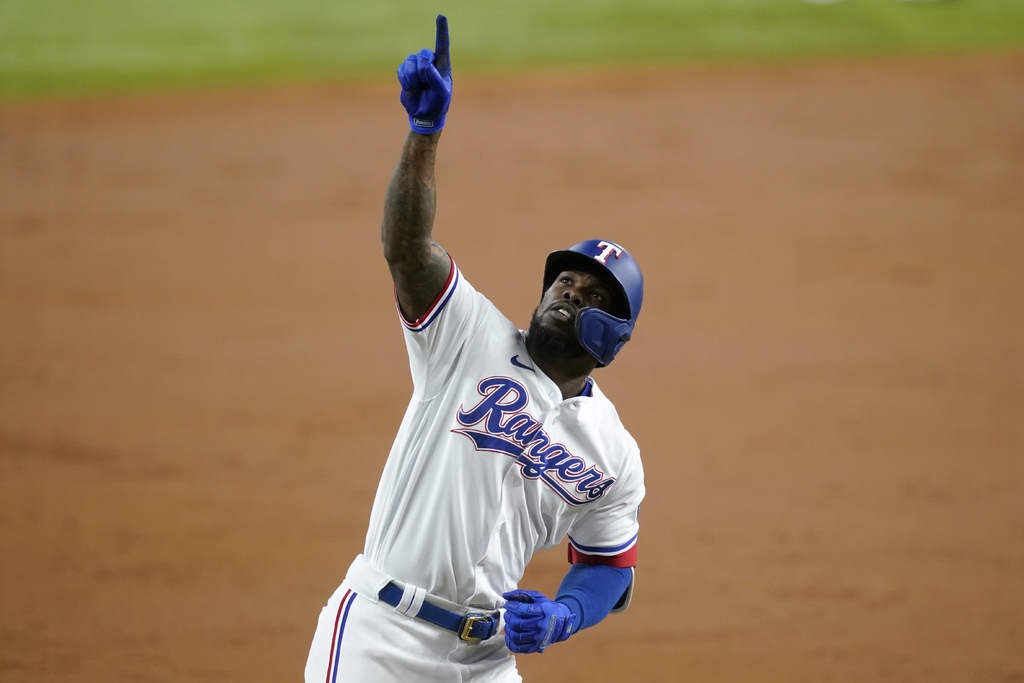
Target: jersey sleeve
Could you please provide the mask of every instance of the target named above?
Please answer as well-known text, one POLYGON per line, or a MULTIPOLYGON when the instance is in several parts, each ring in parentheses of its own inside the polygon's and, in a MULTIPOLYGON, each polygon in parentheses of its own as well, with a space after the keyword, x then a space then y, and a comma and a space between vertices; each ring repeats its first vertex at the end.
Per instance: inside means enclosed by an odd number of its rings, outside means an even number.
POLYGON ((624 568, 634 567, 637 563, 637 544, 639 532, 639 506, 645 494, 642 466, 637 452, 631 460, 631 466, 619 476, 615 484, 602 499, 600 506, 589 511, 573 524, 569 532, 568 557, 570 563, 598 564, 624 568))
POLYGON ((418 319, 410 321, 406 318, 398 302, 397 289, 395 293, 396 308, 402 323, 407 330, 414 333, 425 332, 447 307, 454 294, 462 274, 449 254, 450 265, 448 277, 443 287, 428 308, 418 319))
POLYGON ((451 374, 450 370, 464 354, 467 346, 485 324, 493 317, 500 316, 493 304, 471 286, 463 277, 455 262, 451 260, 449 276, 444 286, 426 312, 416 320, 411 321, 405 318, 396 300, 396 308, 404 330, 415 394, 421 400, 432 398, 451 374))

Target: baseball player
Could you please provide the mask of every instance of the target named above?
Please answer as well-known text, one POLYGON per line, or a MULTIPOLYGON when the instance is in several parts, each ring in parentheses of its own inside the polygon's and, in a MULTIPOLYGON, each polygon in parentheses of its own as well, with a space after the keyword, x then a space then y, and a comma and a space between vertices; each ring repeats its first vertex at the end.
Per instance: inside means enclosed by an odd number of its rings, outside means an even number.
POLYGON ((466 280, 450 255, 431 237, 436 202, 434 160, 452 93, 447 19, 438 16, 435 50, 410 55, 398 69, 402 103, 408 113, 411 128, 386 193, 382 231, 383 251, 391 273, 413 380, 413 395, 384 468, 371 514, 365 547, 322 612, 305 667, 306 683, 417 681, 444 683, 521 681, 513 654, 539 653, 629 605, 633 588, 639 505, 645 493, 639 449, 590 373, 610 363, 631 335, 643 298, 643 279, 637 263, 621 245, 593 238, 547 256, 540 302, 526 331, 520 330, 466 280), (570 567, 554 599, 517 586, 534 552, 556 546, 568 535, 570 567))

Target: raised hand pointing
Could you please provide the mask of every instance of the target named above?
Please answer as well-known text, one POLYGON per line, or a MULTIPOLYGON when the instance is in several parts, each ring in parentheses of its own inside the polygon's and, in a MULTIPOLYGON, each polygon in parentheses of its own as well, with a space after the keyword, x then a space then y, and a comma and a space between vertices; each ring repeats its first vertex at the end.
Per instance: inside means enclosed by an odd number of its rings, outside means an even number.
POLYGON ((400 99, 409 116, 410 126, 414 132, 422 134, 435 133, 443 128, 451 99, 452 85, 447 17, 439 14, 436 21, 436 34, 435 53, 425 48, 410 56, 398 67, 397 74, 402 90, 400 99))

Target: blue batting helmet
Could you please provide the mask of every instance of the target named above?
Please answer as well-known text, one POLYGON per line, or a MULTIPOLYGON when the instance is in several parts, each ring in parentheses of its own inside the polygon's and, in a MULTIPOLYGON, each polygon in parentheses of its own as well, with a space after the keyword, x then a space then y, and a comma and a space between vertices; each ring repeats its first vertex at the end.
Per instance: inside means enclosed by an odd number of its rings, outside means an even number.
POLYGON ((641 308, 643 297, 643 276, 635 259, 622 247, 610 240, 590 239, 579 243, 565 250, 554 251, 547 257, 544 273, 543 291, 547 291, 559 273, 568 270, 581 270, 592 274, 601 279, 619 299, 614 307, 614 315, 596 308, 586 308, 578 315, 576 323, 576 335, 583 348, 597 359, 599 368, 609 364, 631 335, 641 308))

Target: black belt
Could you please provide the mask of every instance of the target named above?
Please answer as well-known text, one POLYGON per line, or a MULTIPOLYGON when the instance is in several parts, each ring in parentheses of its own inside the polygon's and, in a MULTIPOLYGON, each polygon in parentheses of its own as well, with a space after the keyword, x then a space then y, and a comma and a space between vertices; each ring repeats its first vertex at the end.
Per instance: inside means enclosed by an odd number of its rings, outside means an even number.
MULTIPOLYGON (((470 642, 487 640, 497 633, 499 625, 499 615, 480 612, 474 612, 464 615, 453 612, 424 601, 415 617, 456 633, 461 640, 470 642)), ((393 582, 389 582, 377 595, 380 600, 394 607, 398 606, 402 599, 404 590, 393 582)))

